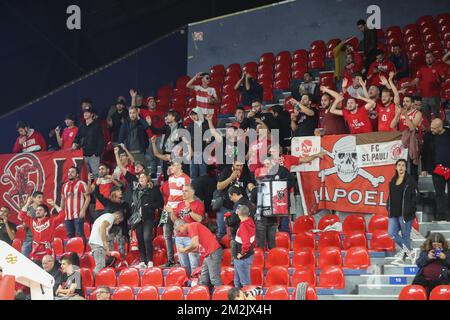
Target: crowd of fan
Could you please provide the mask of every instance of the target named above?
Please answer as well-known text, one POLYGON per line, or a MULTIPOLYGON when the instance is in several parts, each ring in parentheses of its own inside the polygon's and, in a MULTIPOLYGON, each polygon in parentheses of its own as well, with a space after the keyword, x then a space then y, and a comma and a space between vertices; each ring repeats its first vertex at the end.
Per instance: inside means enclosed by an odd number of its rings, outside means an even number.
MULTIPOLYGON (((96 263, 95 275, 109 263, 113 242, 117 242, 123 259, 126 244, 132 241, 131 230, 135 230, 140 257, 139 268, 153 267, 153 240, 157 224, 163 226, 167 252, 167 262, 163 267, 176 267, 174 248, 175 242, 179 262, 191 275, 201 266, 200 285, 221 286, 220 268, 222 256, 221 240, 229 230, 237 288, 250 284, 249 269, 252 263, 254 247, 275 248, 275 233, 279 231, 290 232, 291 217, 276 218, 261 216, 256 209, 258 180, 288 180, 288 189, 299 195, 295 176, 289 171, 293 165, 311 161, 317 157, 324 157, 321 153, 307 157, 290 156, 290 141, 292 137, 320 135, 349 134, 389 131, 402 131, 405 145, 409 148, 407 171, 417 180, 420 175, 432 175, 435 188, 438 220, 450 221, 449 200, 444 191, 450 180, 450 130, 445 128, 441 109, 447 101, 441 101, 440 88, 448 76, 449 52, 438 62, 430 51, 426 53, 426 63, 412 76, 413 80, 398 89, 397 80, 409 74, 408 64, 397 45, 391 58, 385 58, 383 52, 370 47, 371 31, 361 21, 360 26, 364 36, 364 57, 344 42, 339 46, 347 56, 338 76, 340 92, 317 84, 310 73, 306 73, 302 82, 291 82, 292 97, 286 105, 275 105, 266 111, 262 103, 262 89, 251 74, 244 74, 235 87, 242 95, 242 106, 238 107, 230 125, 222 117, 218 129, 213 106, 220 100, 211 86, 209 73, 198 73, 186 86, 195 92, 197 108, 188 111, 186 119, 172 109, 166 112, 158 109, 154 97, 143 98, 134 89, 130 90, 131 103, 121 95, 103 120, 88 98, 81 103, 81 117, 69 114, 65 118, 65 128, 56 127, 49 135, 49 150, 82 150, 89 173, 87 181, 82 181, 78 168, 72 167, 67 173, 67 182, 63 184, 60 204, 44 199, 42 193, 36 192, 29 197, 19 216, 28 228, 21 252, 40 263, 47 272, 58 274, 52 249, 53 231, 61 223, 65 223, 68 237, 81 237, 90 247, 96 263), (220 164, 217 154, 208 159, 203 158, 203 151, 211 146, 223 151, 224 159, 220 164), (201 141, 188 141, 179 133, 183 127, 193 136, 201 131, 201 141), (259 140, 249 142, 241 132, 254 129, 259 140), (92 225, 90 238, 86 239, 83 227, 86 220, 92 225), (410 86, 417 86, 420 95, 412 96, 404 93, 410 86), (279 142, 269 140, 272 130, 279 130, 279 142), (176 161, 176 155, 194 161, 190 164, 176 161), (246 146, 244 152, 237 147, 242 140, 246 146), (274 156, 261 161, 260 154, 274 156), (203 136, 208 129, 212 137, 203 136), (200 78, 201 85, 193 86, 200 78), (158 167, 163 168, 158 178, 158 167), (200 266, 200 255, 205 258, 200 266), (276 172, 269 170, 276 165, 276 172), (59 214, 51 215, 53 209, 59 214)), ((14 153, 47 151, 47 140, 25 122, 17 123, 18 137, 13 149, 14 153)), ((64 278, 55 289, 55 295, 62 299, 81 294, 81 278, 74 272, 77 258, 65 257, 61 262, 64 278)), ((16 227, 7 221, 9 209, 3 206, 0 237, 12 243, 16 227)), ((296 202, 296 214, 302 214, 296 202)))

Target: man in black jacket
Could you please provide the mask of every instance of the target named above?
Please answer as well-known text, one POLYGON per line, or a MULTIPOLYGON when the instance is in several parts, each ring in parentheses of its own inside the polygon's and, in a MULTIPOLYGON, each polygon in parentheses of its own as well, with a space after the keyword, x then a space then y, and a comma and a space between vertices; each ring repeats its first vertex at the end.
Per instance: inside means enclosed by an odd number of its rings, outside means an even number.
POLYGON ((190 177, 192 182, 198 177, 206 174, 206 164, 203 159, 203 151, 207 144, 207 140, 203 138, 205 133, 209 128, 208 121, 212 121, 212 115, 210 115, 209 120, 201 120, 196 112, 192 109, 190 116, 193 122, 188 125, 187 130, 189 131, 192 150, 193 150, 193 156, 191 160, 190 169, 190 177))
POLYGON ((104 145, 104 139, 101 127, 98 121, 94 119, 95 112, 91 106, 88 106, 84 108, 83 116, 85 120, 85 123, 80 125, 78 132, 73 144, 72 149, 76 150, 77 149, 81 148, 83 151, 86 163, 90 172, 94 174, 94 178, 98 176, 98 171, 100 163, 100 157, 103 151, 104 145))
POLYGON ((365 72, 367 73, 372 62, 376 60, 377 40, 377 33, 376 29, 370 29, 368 28, 365 20, 362 19, 357 22, 357 26, 359 30, 363 33, 363 49, 365 57, 366 57, 365 62, 365 72))

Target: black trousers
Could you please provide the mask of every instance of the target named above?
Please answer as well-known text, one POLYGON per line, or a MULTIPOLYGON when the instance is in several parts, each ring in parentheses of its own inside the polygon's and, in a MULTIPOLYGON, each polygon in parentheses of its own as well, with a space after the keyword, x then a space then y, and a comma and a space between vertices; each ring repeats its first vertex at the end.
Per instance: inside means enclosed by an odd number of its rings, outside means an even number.
POLYGON ((264 250, 265 250, 265 246, 267 242, 268 250, 276 247, 275 237, 278 229, 278 222, 267 221, 264 217, 260 220, 255 222, 256 228, 256 246, 264 250))
POLYGON ((136 227, 136 234, 138 242, 138 246, 141 258, 141 261, 147 264, 149 261, 153 261, 153 246, 152 242, 153 238, 153 226, 154 220, 150 219, 145 221, 141 221, 136 227))
POLYGON ((439 175, 433 174, 432 178, 435 190, 436 208, 436 220, 445 220, 450 221, 450 197, 445 192, 446 185, 449 191, 450 189, 450 179, 446 181, 443 177, 439 175))
POLYGON ((428 298, 432 290, 436 287, 440 285, 447 285, 450 283, 449 282, 445 280, 440 278, 433 280, 429 280, 425 279, 422 275, 417 275, 414 279, 412 283, 412 284, 416 285, 420 285, 424 287, 425 288, 427 292, 427 294, 428 298))

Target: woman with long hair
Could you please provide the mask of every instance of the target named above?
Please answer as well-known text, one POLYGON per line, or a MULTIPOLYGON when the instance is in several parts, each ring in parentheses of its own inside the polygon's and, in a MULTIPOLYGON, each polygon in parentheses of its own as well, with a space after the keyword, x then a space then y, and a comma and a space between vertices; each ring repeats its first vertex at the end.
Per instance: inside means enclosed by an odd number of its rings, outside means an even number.
POLYGON ((447 240, 445 238, 441 233, 432 233, 427 238, 423 245, 421 247, 421 251, 417 263, 419 270, 414 279, 412 284, 421 285, 427 290, 428 296, 433 289, 433 288, 439 285, 448 285, 450 282, 449 274, 450 262, 450 254, 447 240))
POLYGON ((399 159, 396 163, 396 169, 394 177, 391 180, 389 184, 389 197, 387 203, 387 207, 389 219, 389 236, 399 245, 400 250, 395 257, 397 258, 391 263, 395 265, 400 265, 404 264, 406 258, 411 259, 411 264, 415 264, 415 253, 411 245, 410 232, 411 234, 412 223, 415 218, 416 206, 416 201, 418 194, 416 181, 406 172, 407 167, 407 163, 405 159, 399 159), (401 237, 399 234, 401 231, 401 237))
POLYGON ((153 229, 155 218, 155 211, 163 207, 164 203, 162 195, 159 188, 154 185, 150 177, 145 173, 140 173, 138 176, 138 184, 133 188, 133 192, 132 215, 129 221, 134 221, 131 227, 135 229, 141 258, 140 268, 153 267, 153 229))

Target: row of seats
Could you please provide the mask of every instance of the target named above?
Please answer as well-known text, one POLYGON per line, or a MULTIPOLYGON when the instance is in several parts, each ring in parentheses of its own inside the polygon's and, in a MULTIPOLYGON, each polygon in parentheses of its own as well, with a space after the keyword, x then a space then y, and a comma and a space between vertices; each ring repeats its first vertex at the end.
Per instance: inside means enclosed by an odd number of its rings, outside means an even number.
MULTIPOLYGON (((406 285, 402 290, 399 296, 399 300, 428 300, 426 291, 424 287, 419 285, 406 285)), ((450 285, 441 285, 434 288, 430 293, 429 300, 450 300, 450 285)))

